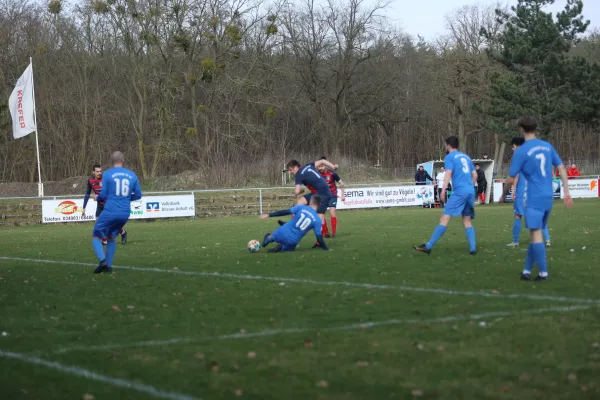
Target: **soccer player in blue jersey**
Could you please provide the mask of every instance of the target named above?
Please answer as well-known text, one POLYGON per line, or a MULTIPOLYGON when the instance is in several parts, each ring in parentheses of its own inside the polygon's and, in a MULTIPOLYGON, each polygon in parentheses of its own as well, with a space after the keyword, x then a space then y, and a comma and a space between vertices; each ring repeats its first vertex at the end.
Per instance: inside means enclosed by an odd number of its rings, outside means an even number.
MULTIPOLYGON (((307 164, 303 166, 296 160, 291 160, 286 166, 288 172, 295 175, 295 195, 300 196, 303 192, 302 185, 314 188, 317 194, 322 198, 317 212, 322 222, 322 230, 325 230, 325 212, 327 211, 328 205, 332 196, 329 186, 318 170, 321 165, 334 171, 339 167, 324 159, 320 159, 312 163, 307 164)), ((310 193, 298 198, 298 205, 309 205, 313 193, 310 193)))
POLYGON ((283 210, 261 215, 260 219, 266 219, 270 217, 275 217, 293 214, 293 218, 272 233, 266 233, 262 246, 265 247, 275 241, 278 245, 267 252, 278 252, 293 251, 297 246, 305 235, 312 229, 314 232, 319 246, 313 246, 322 248, 324 251, 328 249, 323 239, 320 218, 317 212, 324 200, 318 195, 313 195, 310 199, 310 206, 302 205, 297 205, 287 210, 283 210))
POLYGON ((102 189, 97 198, 97 202, 105 202, 105 208, 98 218, 93 230, 92 246, 100 263, 93 273, 112 273, 112 266, 116 250, 116 244, 115 239, 130 217, 130 202, 141 198, 142 194, 138 179, 135 173, 123 167, 124 163, 124 156, 121 152, 117 151, 112 154, 112 168, 102 174, 102 189), (102 243, 103 238, 107 241, 107 247, 105 255, 102 243))
MULTIPOLYGON (((512 195, 514 211, 514 220, 512 232, 513 234, 513 239, 512 243, 508 244, 507 247, 519 247, 519 242, 520 234, 522 227, 522 218, 524 214, 524 199, 525 185, 526 183, 525 178, 521 178, 519 173, 515 178, 512 190, 513 195, 512 195)), ((551 242, 548 227, 546 223, 542 228, 542 232, 546 247, 551 247, 551 242)), ((517 150, 526 140, 522 137, 514 137, 511 142, 513 152, 517 150)))
POLYGON ((434 231, 429 241, 423 245, 417 246, 412 246, 415 250, 430 254, 433 247, 439 239, 443 236, 447 229, 448 224, 452 216, 461 216, 469 245, 469 250, 471 255, 476 255, 476 242, 475 231, 472 225, 472 221, 475 217, 474 206, 476 191, 477 174, 471 158, 458 150, 459 144, 458 138, 452 135, 445 140, 447 153, 444 160, 446 172, 440 197, 441 202, 445 202, 446 198, 446 193, 448 186, 451 180, 453 189, 452 195, 448 200, 443 211, 439 224, 434 231))
POLYGON ((563 185, 565 206, 571 207, 572 199, 569 191, 566 170, 554 147, 550 143, 536 138, 537 122, 534 116, 524 116, 518 122, 519 129, 525 140, 524 144, 519 147, 515 152, 512 159, 508 178, 500 201, 502 202, 514 183, 515 178, 520 174, 520 179, 525 179, 525 185, 523 197, 526 228, 530 230, 530 244, 528 248, 524 269, 521 275, 522 280, 531 280, 531 274, 534 264, 537 265, 539 273, 535 280, 548 280, 548 273, 546 259, 546 250, 543 240, 542 229, 547 223, 553 203, 553 166, 558 168, 563 185))

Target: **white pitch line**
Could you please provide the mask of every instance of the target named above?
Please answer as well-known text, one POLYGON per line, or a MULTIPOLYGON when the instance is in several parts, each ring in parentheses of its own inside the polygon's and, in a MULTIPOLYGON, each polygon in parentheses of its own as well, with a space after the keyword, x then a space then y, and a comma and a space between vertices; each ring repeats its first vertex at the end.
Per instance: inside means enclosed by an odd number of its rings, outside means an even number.
POLYGON ((144 393, 153 397, 157 398, 173 400, 199 400, 198 398, 184 394, 164 391, 156 388, 152 386, 133 382, 122 379, 96 373, 80 367, 67 365, 52 361, 45 360, 37 357, 24 354, 7 351, 0 349, 0 358, 16 359, 31 364, 44 366, 55 370, 75 376, 82 377, 96 381, 106 383, 114 386, 133 390, 144 393))
MULTIPOLYGON (((360 288, 386 290, 395 290, 408 292, 425 293, 432 293, 446 295, 453 295, 470 296, 501 299, 522 299, 540 301, 548 301, 600 305, 600 300, 590 299, 573 298, 560 296, 520 294, 506 294, 486 292, 461 291, 457 290, 399 286, 380 284, 347 282, 343 281, 320 281, 316 280, 284 277, 278 277, 255 275, 245 275, 228 273, 214 272, 171 270, 157 268, 126 266, 114 266, 113 269, 121 269, 145 272, 156 272, 177 275, 186 275, 247 280, 258 280, 316 285, 333 286, 342 286, 360 288)), ((66 261, 61 261, 0 256, 0 260, 7 260, 27 262, 69 265, 88 266, 96 267, 98 264, 66 261)))
POLYGON ((118 344, 94 346, 80 346, 58 349, 54 353, 62 354, 75 351, 93 351, 112 350, 126 348, 163 346, 164 345, 194 343, 216 340, 233 340, 272 336, 284 334, 291 334, 311 332, 331 332, 357 330, 368 329, 385 326, 418 324, 429 323, 444 323, 477 320, 488 318, 519 316, 526 316, 546 313, 569 312, 589 309, 594 306, 588 305, 579 305, 581 306, 558 307, 548 308, 524 312, 516 311, 498 311, 475 314, 467 316, 453 316, 423 319, 393 319, 381 321, 368 322, 325 328, 295 328, 271 329, 249 333, 234 333, 202 338, 175 338, 164 340, 156 340, 136 342, 128 344, 118 344))

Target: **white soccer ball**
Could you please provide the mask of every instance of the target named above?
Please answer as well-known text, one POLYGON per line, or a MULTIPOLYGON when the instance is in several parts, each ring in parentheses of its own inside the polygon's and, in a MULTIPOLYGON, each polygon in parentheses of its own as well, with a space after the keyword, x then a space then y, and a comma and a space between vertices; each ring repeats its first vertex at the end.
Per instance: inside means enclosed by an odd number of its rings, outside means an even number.
POLYGON ((254 253, 259 251, 261 247, 261 243, 256 240, 250 240, 248 243, 247 247, 250 252, 254 253))

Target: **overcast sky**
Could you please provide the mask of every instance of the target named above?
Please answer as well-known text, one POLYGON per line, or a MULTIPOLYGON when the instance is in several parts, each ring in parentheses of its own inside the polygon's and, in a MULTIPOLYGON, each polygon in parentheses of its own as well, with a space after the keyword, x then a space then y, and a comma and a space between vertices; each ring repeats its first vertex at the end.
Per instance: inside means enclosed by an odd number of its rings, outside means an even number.
MULTIPOLYGON (((493 5, 498 2, 495 0, 392 0, 389 10, 389 17, 407 33, 415 37, 419 34, 427 40, 431 40, 440 34, 445 34, 445 22, 444 18, 446 14, 465 5, 493 5)), ((591 21, 590 29, 600 27, 600 0, 584 0, 584 6, 583 13, 585 18, 591 21)), ((556 0, 554 5, 547 8, 554 13, 563 9, 567 0, 556 0)), ((518 0, 500 0, 501 4, 515 5, 518 0)))

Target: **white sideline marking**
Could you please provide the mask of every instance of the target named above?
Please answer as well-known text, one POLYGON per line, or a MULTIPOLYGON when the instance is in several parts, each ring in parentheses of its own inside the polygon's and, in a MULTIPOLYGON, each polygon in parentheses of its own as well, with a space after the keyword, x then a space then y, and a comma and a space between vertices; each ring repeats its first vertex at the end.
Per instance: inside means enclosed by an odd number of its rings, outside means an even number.
POLYGON ((34 356, 11 352, 0 349, 0 357, 4 358, 20 360, 30 364, 41 365, 64 373, 105 383, 118 387, 135 390, 149 395, 153 397, 172 400, 199 400, 198 398, 183 394, 163 391, 152 386, 133 382, 100 374, 75 366, 71 366, 52 361, 45 360, 34 356))
POLYGON ((535 310, 525 312, 515 311, 505 311, 489 312, 464 316, 453 316, 424 319, 393 319, 381 321, 358 323, 334 327, 324 328, 301 328, 271 329, 249 333, 234 333, 202 338, 176 338, 164 340, 155 340, 136 342, 128 344, 119 344, 92 346, 78 346, 58 349, 54 353, 62 354, 75 351, 88 351, 109 350, 138 347, 150 347, 174 344, 179 344, 194 343, 213 340, 233 340, 272 336, 283 334, 288 334, 312 332, 327 332, 346 331, 362 329, 369 329, 383 326, 416 324, 425 323, 444 323, 483 319, 488 318, 518 316, 524 316, 547 313, 568 312, 590 309, 594 306, 581 305, 580 306, 558 307, 535 310))
MULTIPOLYGON (((396 290, 409 292, 426 293, 433 293, 447 295, 453 295, 472 296, 489 298, 516 299, 523 299, 541 301, 548 301, 600 305, 600 300, 590 299, 573 298, 560 296, 520 294, 496 294, 489 292, 482 292, 464 291, 443 289, 397 286, 381 284, 361 283, 338 281, 321 281, 315 280, 284 277, 275 277, 255 275, 246 275, 216 272, 189 271, 179 270, 170 270, 157 268, 126 266, 114 266, 113 269, 122 269, 146 272, 155 272, 179 275, 187 275, 226 278, 249 280, 259 280, 305 284, 315 285, 336 286, 342 286, 360 288, 388 290, 396 290)), ((66 261, 61 261, 0 256, 0 260, 7 260, 40 263, 87 266, 97 267, 97 264, 66 261)))

